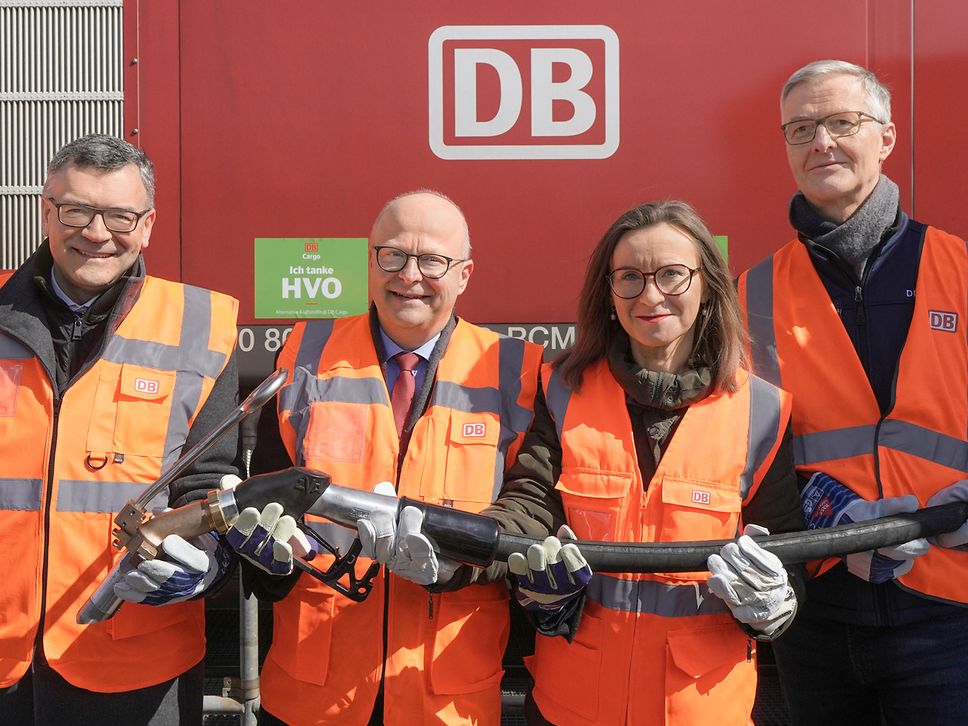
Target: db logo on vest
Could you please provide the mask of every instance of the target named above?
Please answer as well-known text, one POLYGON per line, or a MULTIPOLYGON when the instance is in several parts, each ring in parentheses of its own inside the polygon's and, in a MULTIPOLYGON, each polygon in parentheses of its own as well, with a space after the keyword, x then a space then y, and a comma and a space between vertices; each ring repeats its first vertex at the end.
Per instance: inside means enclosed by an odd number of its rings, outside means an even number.
POLYGON ((463 423, 462 434, 464 438, 483 438, 486 434, 486 427, 484 423, 463 423))
POLYGON ((954 333, 957 329, 958 318, 957 313, 944 311, 929 310, 929 323, 931 329, 954 333))
POLYGON ((434 31, 428 42, 429 87, 429 144, 434 154, 443 159, 604 159, 614 154, 619 144, 619 40, 613 29, 602 25, 574 26, 523 26, 443 26, 434 31))
POLYGON ((136 392, 150 394, 157 394, 159 391, 159 382, 151 379, 135 378, 134 383, 134 389, 136 392))
POLYGON ((705 505, 709 505, 711 502, 711 496, 709 492, 705 491, 697 490, 692 490, 692 502, 696 504, 705 505))

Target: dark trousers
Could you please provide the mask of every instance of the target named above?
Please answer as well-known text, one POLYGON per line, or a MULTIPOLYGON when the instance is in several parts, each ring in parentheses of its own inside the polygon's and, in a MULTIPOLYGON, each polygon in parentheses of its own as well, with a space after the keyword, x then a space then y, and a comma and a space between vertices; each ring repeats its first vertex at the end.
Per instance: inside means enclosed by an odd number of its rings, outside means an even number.
POLYGON ((151 687, 118 693, 106 693, 94 692, 71 685, 41 659, 35 658, 30 669, 18 683, 0 691, 0 726, 74 726, 81 723, 87 726, 175 726, 201 726, 202 720, 204 663, 200 662, 189 671, 176 678, 151 687))
POLYGON ((785 699, 794 725, 905 726, 920 724, 939 726, 968 725, 968 612, 902 626, 880 627, 852 625, 800 614, 788 630, 772 644, 785 699))

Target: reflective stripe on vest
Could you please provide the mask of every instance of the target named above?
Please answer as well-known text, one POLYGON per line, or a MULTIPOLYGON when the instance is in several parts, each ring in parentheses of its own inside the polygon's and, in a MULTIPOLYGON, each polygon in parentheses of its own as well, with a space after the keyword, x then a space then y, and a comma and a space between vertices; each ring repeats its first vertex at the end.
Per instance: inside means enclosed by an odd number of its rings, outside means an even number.
POLYGON ((751 350, 754 371, 756 375, 783 389, 781 374, 777 357, 773 313, 773 257, 768 257, 747 272, 747 294, 746 303, 748 319, 748 332, 752 343, 751 350))
POLYGON ((807 466, 821 462, 875 453, 875 444, 940 464, 956 470, 968 471, 968 443, 908 422, 886 419, 881 425, 851 427, 817 432, 795 437, 794 444, 795 464, 807 466))
POLYGON ((24 346, 18 341, 0 333, 0 359, 15 360, 30 359, 34 357, 33 352, 24 346))
MULTIPOLYGON (((151 484, 131 482, 68 480, 61 479, 59 483, 56 511, 64 512, 106 513, 113 514, 119 512, 126 503, 138 497, 151 484)), ((162 491, 147 504, 146 511, 167 506, 168 502, 168 491, 162 491)))
POLYGON ((585 592, 589 598, 610 610, 668 617, 688 617, 727 612, 728 608, 724 601, 712 595, 704 595, 705 586, 699 583, 673 584, 649 580, 628 580, 601 573, 595 573, 585 592))
POLYGON ((42 483, 42 479, 22 478, 1 478, 0 483, 0 510, 19 511, 37 511, 40 507, 42 483))

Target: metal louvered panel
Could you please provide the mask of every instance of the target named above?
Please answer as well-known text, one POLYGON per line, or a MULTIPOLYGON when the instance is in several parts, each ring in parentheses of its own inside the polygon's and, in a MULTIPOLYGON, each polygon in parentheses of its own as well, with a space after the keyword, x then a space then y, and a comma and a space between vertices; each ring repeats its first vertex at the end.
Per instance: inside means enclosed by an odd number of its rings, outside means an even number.
POLYGON ((48 160, 65 143, 88 132, 122 135, 123 109, 122 0, 0 0, 0 268, 17 267, 41 242, 39 199, 48 160))

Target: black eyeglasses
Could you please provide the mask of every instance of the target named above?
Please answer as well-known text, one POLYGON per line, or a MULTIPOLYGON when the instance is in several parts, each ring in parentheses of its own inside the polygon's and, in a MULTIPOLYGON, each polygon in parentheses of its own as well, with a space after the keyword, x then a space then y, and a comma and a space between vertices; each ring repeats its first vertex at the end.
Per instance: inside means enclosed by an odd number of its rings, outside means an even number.
POLYGON ((624 299, 632 299, 637 297, 644 291, 647 278, 652 277, 658 290, 666 295, 673 296, 683 295, 690 287, 693 277, 702 267, 690 268, 682 264, 672 264, 659 267, 653 272, 646 272, 630 267, 617 268, 609 273, 606 278, 613 293, 617 296, 624 299))
POLYGON ((392 273, 401 271, 408 263, 411 258, 416 259, 418 269, 423 276, 432 279, 438 279, 444 276, 454 264, 468 261, 468 259, 454 259, 446 256, 433 253, 426 253, 417 255, 407 253, 397 248, 390 246, 373 246, 377 263, 383 271, 392 273))
POLYGON ((837 112, 817 119, 798 119, 784 124, 780 127, 788 144, 793 145, 799 145, 809 143, 815 138, 818 126, 823 125, 830 137, 842 137, 856 134, 864 122, 873 121, 880 123, 884 122, 869 114, 860 111, 837 112))
POLYGON ((108 230, 120 233, 128 233, 134 230, 143 216, 150 212, 151 208, 138 212, 114 208, 101 208, 74 203, 58 203, 53 198, 47 197, 52 205, 56 208, 58 219, 63 225, 78 228, 84 228, 91 224, 95 216, 100 215, 104 225, 108 230))

